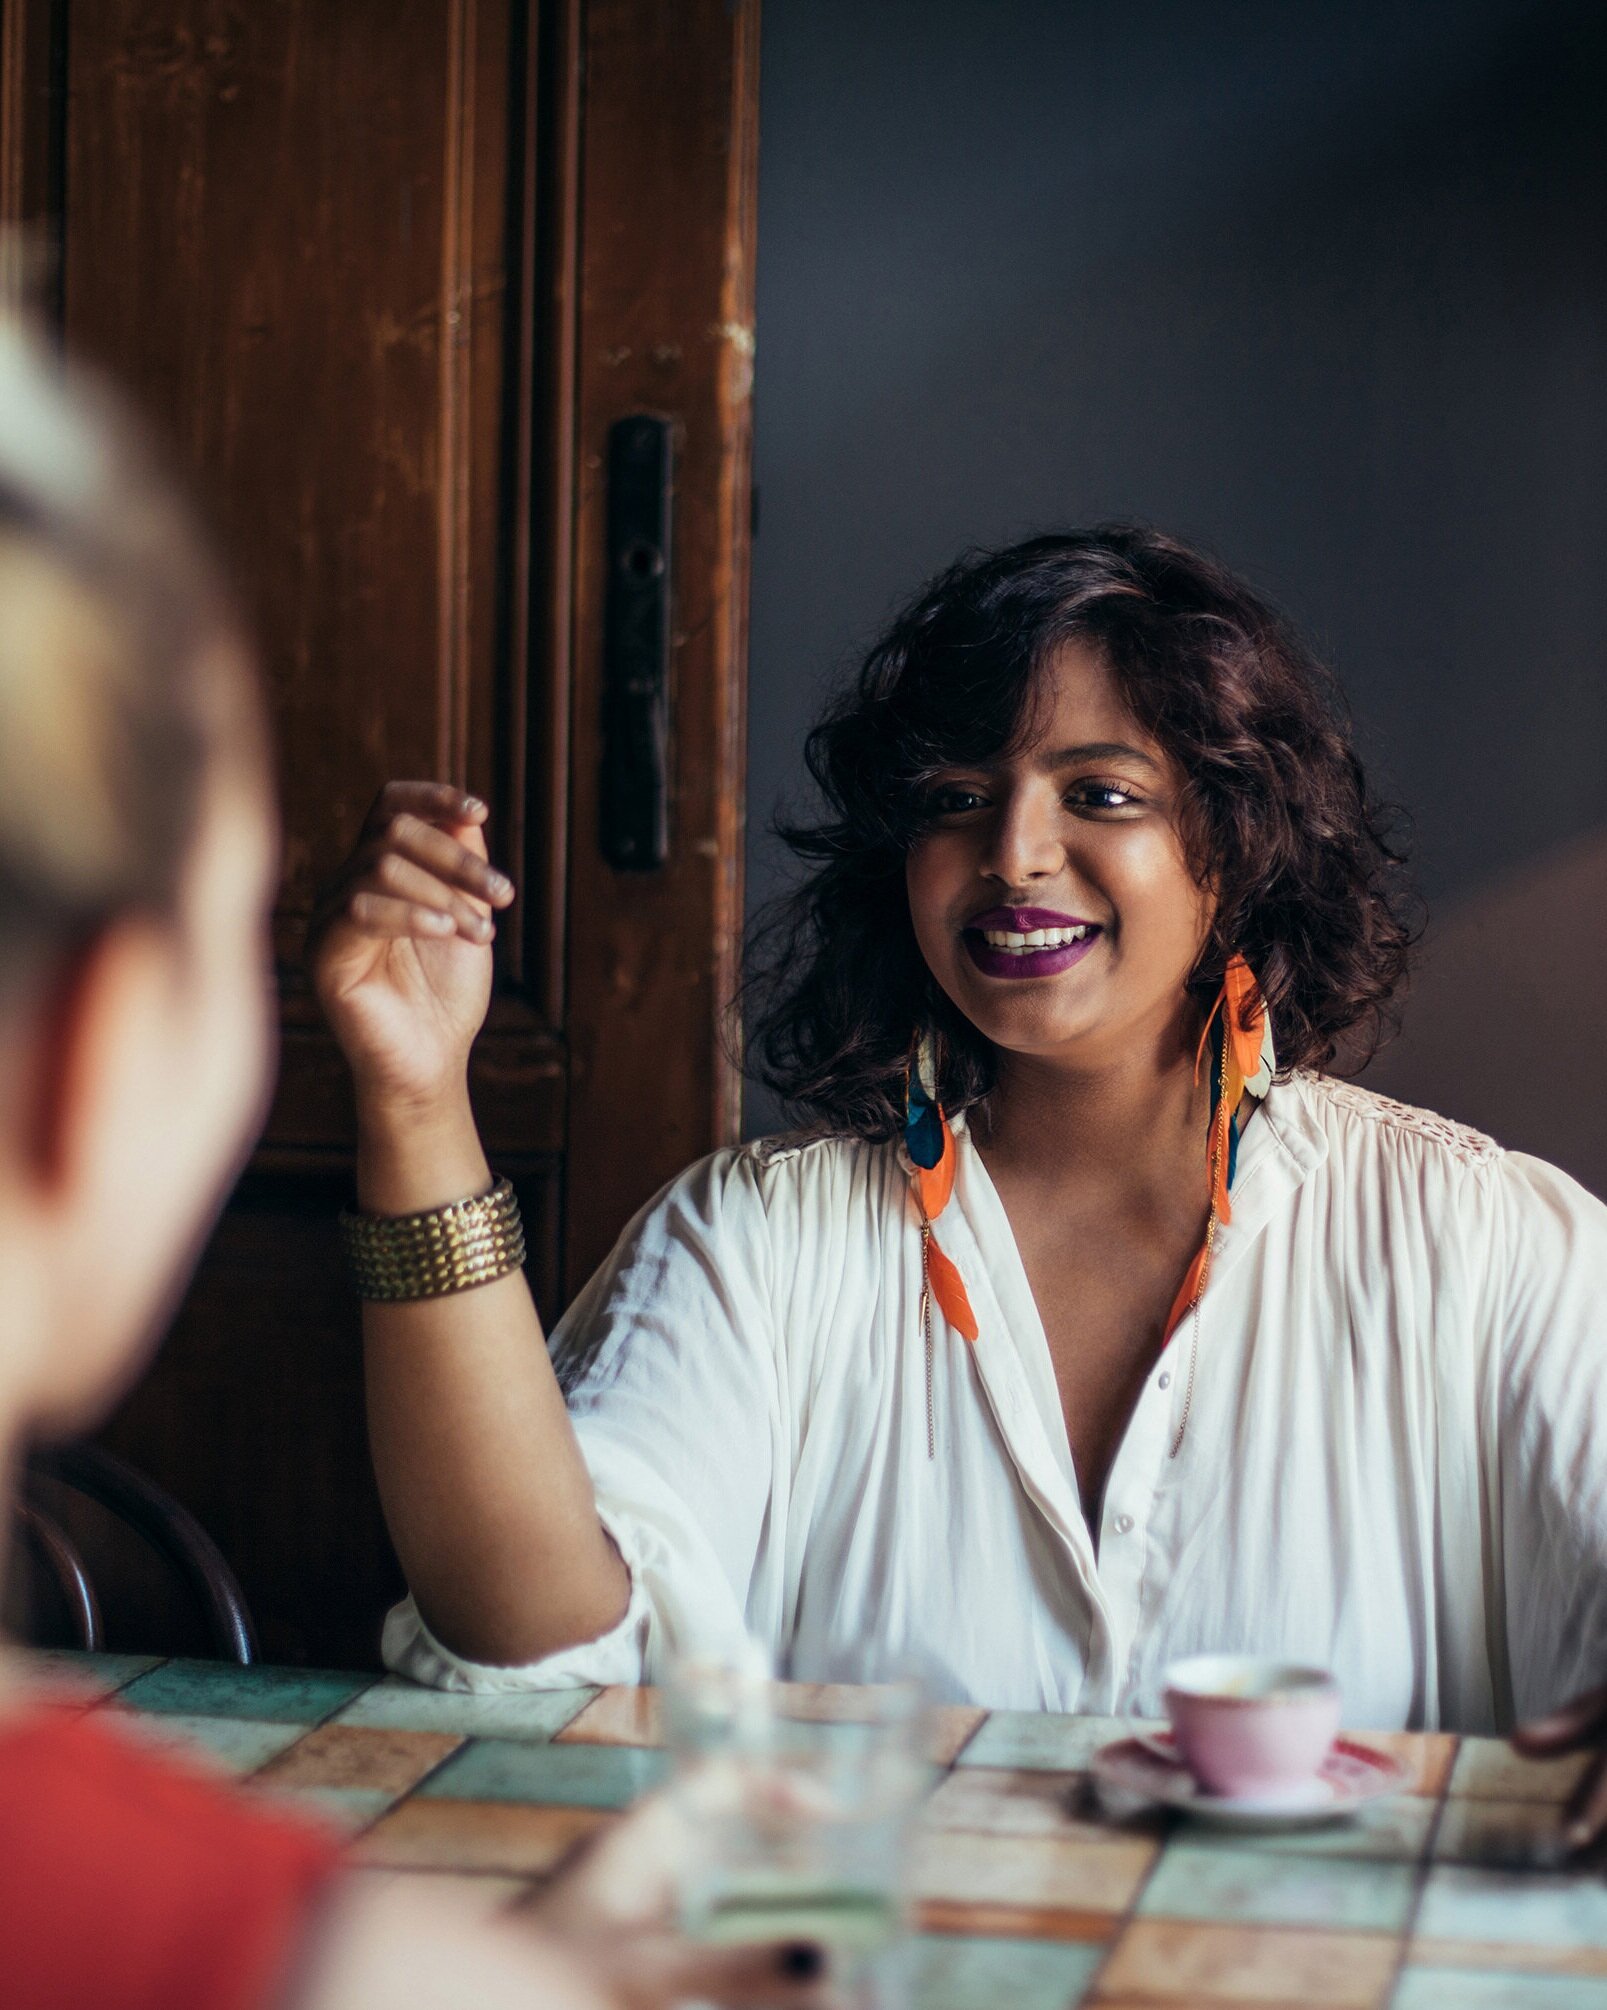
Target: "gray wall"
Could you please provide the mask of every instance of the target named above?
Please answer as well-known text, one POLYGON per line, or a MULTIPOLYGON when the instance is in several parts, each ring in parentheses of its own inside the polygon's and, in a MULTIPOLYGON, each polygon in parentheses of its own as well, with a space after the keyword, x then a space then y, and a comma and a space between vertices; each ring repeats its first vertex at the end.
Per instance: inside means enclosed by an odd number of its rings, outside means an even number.
POLYGON ((1607 1190, 1607 706, 1601 581, 1607 540, 1605 9, 1514 0, 1249 0, 1124 8, 1060 0, 765 0, 756 451, 761 508, 753 581, 749 880, 754 903, 775 892, 785 865, 765 827, 780 801, 803 799, 802 738, 825 690, 905 593, 964 546, 1112 515, 1134 515, 1206 544, 1272 593, 1312 634, 1342 674, 1377 778, 1416 818, 1415 860, 1437 930, 1398 1045, 1369 1079, 1553 1158, 1607 1190))

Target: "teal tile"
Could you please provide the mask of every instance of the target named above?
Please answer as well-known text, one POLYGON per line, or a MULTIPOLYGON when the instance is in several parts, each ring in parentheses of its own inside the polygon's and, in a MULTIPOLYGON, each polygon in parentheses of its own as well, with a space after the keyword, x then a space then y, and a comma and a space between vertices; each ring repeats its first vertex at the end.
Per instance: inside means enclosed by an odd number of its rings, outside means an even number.
POLYGON ((1595 1872, 1565 1876, 1441 1864, 1429 1872, 1415 1931, 1422 1938, 1518 1944, 1527 1946, 1607 1948, 1607 1886, 1595 1872))
POLYGON ((1549 1760, 1532 1760, 1519 1755, 1505 1740, 1469 1737, 1462 1740, 1447 1791, 1449 1796, 1557 1802, 1568 1801, 1591 1761, 1591 1753, 1580 1753, 1549 1760))
POLYGON ((667 1753, 653 1748, 539 1744, 497 1738, 477 1739, 453 1755, 416 1791, 423 1796, 604 1808, 624 1807, 665 1778, 669 1762, 667 1753))
POLYGON ((1391 2010, 1607 2010, 1607 1979, 1509 1972, 1501 1974, 1450 1968, 1415 1967, 1404 1970, 1391 2001, 1391 2010))
MULTIPOLYGON (((994 1711, 961 1752, 957 1765, 1019 1770, 1085 1771, 1101 1746, 1130 1734, 1134 1726, 1127 1720, 1109 1717, 1060 1715, 1023 1711, 994 1711)), ((1160 1725, 1144 1724, 1143 1729, 1160 1729, 1160 1725)))
POLYGON ((1285 1925, 1387 1932, 1403 1928, 1410 1912, 1416 1879, 1412 1865, 1356 1858, 1284 1857, 1262 1851, 1192 1843, 1171 1843, 1150 1878, 1136 1909, 1143 1915, 1244 1924, 1285 1925))
POLYGON ((388 1676, 337 1713, 335 1722, 372 1728, 435 1732, 545 1742, 567 1726, 599 1692, 594 1687, 477 1694, 436 1690, 388 1676))
POLYGON ((1104 1946, 1004 1938, 972 1939, 933 1935, 917 1937, 913 1951, 911 2000, 912 2010, 1027 2010, 1063 2010, 1079 2001, 1105 1954, 1104 1946))
POLYGON ((126 1720, 140 1741, 218 1762, 233 1773, 250 1773, 285 1751, 305 1734, 306 1726, 292 1723, 254 1721, 234 1716, 223 1717, 165 1711, 159 1714, 133 1716, 126 1720))
POLYGON ((1440 1861, 1509 1869, 1556 1871, 1567 1866, 1571 1852, 1562 1837, 1562 1808, 1551 1802, 1491 1800, 1467 1798, 1448 1801, 1435 1837, 1433 1855, 1440 1861))
POLYGON ((1346 1818, 1307 1828, 1261 1832, 1218 1830, 1203 1822, 1189 1825, 1187 1843, 1194 1846, 1307 1857, 1353 1857, 1411 1864, 1421 1861, 1427 1847, 1436 1807, 1430 1799, 1404 1794, 1362 1805, 1346 1818))
POLYGON ((114 1694, 136 1678, 161 1665, 162 1656, 85 1652, 66 1650, 27 1650, 23 1656, 27 1667, 46 1681, 65 1683, 98 1697, 114 1694))
POLYGON ((254 1720, 292 1723, 307 1727, 318 1724, 374 1683, 371 1675, 194 1660, 173 1660, 134 1681, 122 1692, 121 1701, 142 1712, 248 1718, 254 1720))

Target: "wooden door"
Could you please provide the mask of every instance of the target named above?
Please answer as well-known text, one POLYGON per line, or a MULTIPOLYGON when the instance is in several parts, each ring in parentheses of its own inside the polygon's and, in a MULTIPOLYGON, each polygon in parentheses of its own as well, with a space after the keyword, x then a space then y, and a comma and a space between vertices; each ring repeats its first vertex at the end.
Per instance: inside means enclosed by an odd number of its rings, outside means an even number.
POLYGON ((363 1445, 356 1315, 339 1275, 332 1217, 349 1192, 353 1120, 349 1084, 299 967, 313 894, 389 775, 443 775, 493 804, 492 845, 522 886, 498 947, 497 997, 474 1059, 473 1090, 493 1163, 521 1188, 537 1299, 551 1320, 635 1208, 690 1158, 736 1135, 739 1085, 721 1030, 739 933, 757 30, 752 0, 3 0, 0 25, 0 204, 54 251, 49 295, 69 349, 109 367, 173 443, 221 534, 258 635, 278 733, 287 855, 276 928, 284 1055, 271 1121, 160 1362, 109 1434, 206 1521, 240 1571, 272 1656, 371 1661, 381 1608, 397 1587, 363 1445), (670 420, 675 444, 667 863, 651 871, 616 871, 599 844, 607 441, 616 420, 638 412, 670 420))

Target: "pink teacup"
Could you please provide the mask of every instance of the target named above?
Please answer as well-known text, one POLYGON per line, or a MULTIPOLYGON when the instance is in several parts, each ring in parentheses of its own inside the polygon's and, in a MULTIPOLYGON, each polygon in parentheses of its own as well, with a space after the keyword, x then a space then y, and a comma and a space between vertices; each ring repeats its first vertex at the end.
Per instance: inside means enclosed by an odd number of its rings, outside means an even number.
POLYGON ((1196 1656, 1170 1666, 1165 1675, 1164 1699, 1178 1753, 1202 1786, 1219 1796, 1276 1801, 1308 1793, 1340 1727, 1341 1699, 1337 1683, 1328 1671, 1253 1656, 1216 1654, 1196 1656))

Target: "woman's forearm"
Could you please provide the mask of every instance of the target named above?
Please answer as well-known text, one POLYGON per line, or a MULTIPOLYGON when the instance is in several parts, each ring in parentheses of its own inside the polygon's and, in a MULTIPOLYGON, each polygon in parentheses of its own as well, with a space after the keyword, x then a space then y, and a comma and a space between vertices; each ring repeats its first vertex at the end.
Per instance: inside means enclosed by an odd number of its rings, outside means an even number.
MULTIPOLYGON (((487 1286, 419 1303, 364 1305, 363 1322, 369 1428, 377 1479, 390 1533, 422 1615, 439 1640, 468 1659, 503 1665, 523 1663, 602 1634, 622 1616, 629 1598, 628 1574, 597 1518, 592 1486, 550 1363, 537 1313, 521 1273, 487 1286)), ((372 1214, 403 1214, 433 1208, 486 1189, 491 1179, 464 1086, 435 1105, 405 1109, 359 1102, 358 1205, 372 1214)))

